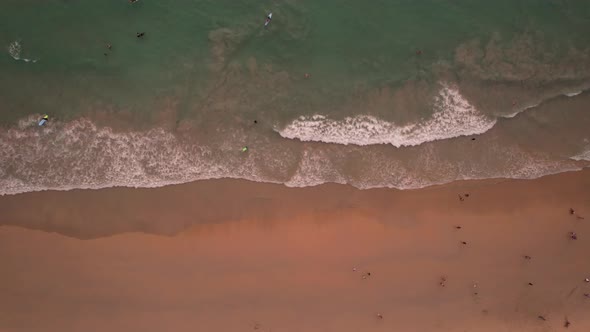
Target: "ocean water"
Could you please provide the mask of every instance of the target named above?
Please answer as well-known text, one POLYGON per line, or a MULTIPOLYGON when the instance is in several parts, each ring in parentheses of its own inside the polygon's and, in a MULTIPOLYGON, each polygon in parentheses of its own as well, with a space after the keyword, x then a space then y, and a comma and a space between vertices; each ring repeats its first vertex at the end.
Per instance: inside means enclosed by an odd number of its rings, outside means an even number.
POLYGON ((0 6, 0 44, 5 48, 0 59, 0 195, 50 189, 101 188, 114 186, 151 187, 211 178, 238 178, 296 186, 310 186, 328 182, 345 183, 361 188, 386 187, 409 189, 464 179, 506 178, 531 178, 590 166, 590 1, 566 0, 521 1, 515 0, 480 1, 458 0, 339 1, 141 0, 133 5, 124 0, 4 0, 0 6), (36 124, 43 113, 52 117, 44 128, 36 124), (273 19, 267 29, 263 27, 265 16, 272 11, 273 19))

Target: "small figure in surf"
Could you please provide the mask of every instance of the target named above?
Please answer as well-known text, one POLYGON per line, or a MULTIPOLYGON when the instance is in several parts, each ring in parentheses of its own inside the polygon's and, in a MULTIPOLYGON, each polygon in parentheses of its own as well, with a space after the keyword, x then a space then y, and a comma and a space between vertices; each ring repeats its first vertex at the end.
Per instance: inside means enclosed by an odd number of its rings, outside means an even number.
POLYGON ((129 3, 133 4, 134 3, 140 0, 129 0, 129 3))
POLYGON ((138 32, 136 35, 137 38, 143 38, 145 34, 145 32, 138 32))
POLYGON ((265 20, 264 27, 266 28, 270 23, 272 19, 272 13, 269 13, 266 18, 265 20))
POLYGON ((46 113, 40 120, 38 124, 40 126, 42 126, 46 124, 49 120, 49 117, 46 113))

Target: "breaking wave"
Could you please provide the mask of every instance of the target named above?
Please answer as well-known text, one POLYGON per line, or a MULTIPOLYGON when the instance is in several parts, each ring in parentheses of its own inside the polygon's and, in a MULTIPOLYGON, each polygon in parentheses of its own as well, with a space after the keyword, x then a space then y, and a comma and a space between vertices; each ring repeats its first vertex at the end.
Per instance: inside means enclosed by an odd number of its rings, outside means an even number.
POLYGON ((35 59, 21 58, 22 48, 20 41, 17 41, 19 40, 11 42, 7 48, 9 54, 13 59, 18 61, 20 60, 26 62, 31 62, 35 63, 39 60, 35 59))
POLYGON ((382 120, 372 116, 362 115, 336 120, 330 119, 322 115, 303 116, 289 124, 283 129, 278 131, 282 137, 304 141, 313 141, 329 143, 362 145, 389 144, 399 147, 404 146, 413 146, 432 141, 464 136, 481 134, 492 128, 497 120, 481 113, 462 96, 457 89, 444 84, 434 102, 434 113, 432 117, 421 122, 399 126, 394 123, 382 120))
MULTIPOLYGON (((587 143, 570 158, 544 152, 542 145, 538 149, 499 137, 493 131, 473 141, 469 140, 447 140, 434 144, 419 144, 425 141, 487 131, 496 122, 477 115, 475 109, 448 90, 439 96, 439 116, 434 116, 423 125, 408 126, 401 136, 393 136, 398 144, 417 145, 410 148, 398 149, 381 145, 349 144, 353 137, 349 135, 344 144, 302 144, 278 137, 254 136, 235 128, 229 128, 219 136, 227 139, 215 139, 203 142, 189 134, 174 133, 161 128, 139 131, 118 132, 108 127, 101 127, 84 118, 67 122, 51 121, 47 127, 37 126, 38 115, 24 118, 14 127, 0 130, 0 195, 49 190, 94 189, 117 187, 150 188, 201 180, 227 178, 282 184, 291 187, 304 187, 330 183, 348 184, 361 189, 384 187, 402 189, 415 189, 460 180, 498 178, 529 179, 590 166, 590 150, 587 143), (466 112, 474 117, 459 123, 452 114, 443 115, 449 110, 449 105, 461 105, 459 112, 466 112), (246 154, 238 151, 242 142, 249 142, 251 148, 246 154), (436 136, 431 135, 422 127, 426 125, 440 129, 435 130, 436 136), (442 128, 456 129, 446 134, 442 128), (461 130, 461 124, 470 129, 461 130)), ((367 130, 365 141, 376 138, 367 130)), ((395 145, 385 133, 376 131, 388 139, 387 143, 395 145)), ((520 121, 516 118, 504 121, 520 121)))
POLYGON ((238 162, 223 164, 214 162, 210 149, 196 144, 187 144, 173 134, 162 129, 119 133, 107 127, 98 127, 89 120, 81 119, 66 123, 51 122, 50 126, 39 128, 36 124, 35 116, 20 121, 17 127, 0 133, 0 160, 4 161, 0 169, 0 194, 15 194, 29 191, 83 189, 96 189, 110 187, 157 187, 203 179, 230 177, 257 180, 256 175, 249 171, 254 168, 252 157, 243 159, 238 162))
POLYGON ((582 152, 570 158, 573 160, 580 161, 590 161, 590 146, 589 146, 582 152))

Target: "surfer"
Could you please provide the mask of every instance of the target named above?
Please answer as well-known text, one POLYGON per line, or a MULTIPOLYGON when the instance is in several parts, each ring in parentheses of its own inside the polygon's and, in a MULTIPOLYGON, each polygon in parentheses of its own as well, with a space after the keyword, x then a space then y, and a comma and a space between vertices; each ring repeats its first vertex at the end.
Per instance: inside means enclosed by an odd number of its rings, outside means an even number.
POLYGON ((48 122, 49 118, 49 117, 46 113, 41 119, 38 124, 39 126, 43 126, 44 125, 48 122))
POLYGON ((265 20, 264 27, 266 28, 270 23, 272 19, 272 13, 269 13, 266 18, 265 20))
POLYGON ((136 35, 137 38, 143 38, 145 34, 145 32, 138 32, 136 35))

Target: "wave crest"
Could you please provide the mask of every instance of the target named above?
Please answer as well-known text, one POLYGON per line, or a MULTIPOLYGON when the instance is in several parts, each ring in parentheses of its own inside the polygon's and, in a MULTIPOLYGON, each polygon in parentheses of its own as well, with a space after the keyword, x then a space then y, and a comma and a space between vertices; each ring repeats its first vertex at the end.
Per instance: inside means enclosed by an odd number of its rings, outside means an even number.
POLYGON ((22 44, 17 40, 9 44, 7 48, 9 54, 13 59, 18 61, 21 60, 25 62, 33 62, 33 63, 37 62, 37 59, 35 59, 21 58, 22 48, 22 44))
POLYGON ((347 117, 342 120, 334 120, 321 115, 303 116, 295 120, 283 129, 278 131, 282 137, 304 141, 313 141, 329 143, 362 145, 389 144, 397 147, 418 145, 427 142, 463 136, 481 134, 492 128, 496 122, 496 118, 491 118, 481 113, 462 96, 456 88, 444 84, 434 102, 435 113, 429 118, 422 122, 399 126, 392 122, 385 121, 369 115, 361 115, 353 117, 347 117))

